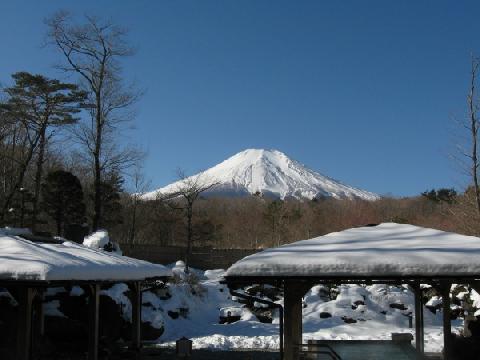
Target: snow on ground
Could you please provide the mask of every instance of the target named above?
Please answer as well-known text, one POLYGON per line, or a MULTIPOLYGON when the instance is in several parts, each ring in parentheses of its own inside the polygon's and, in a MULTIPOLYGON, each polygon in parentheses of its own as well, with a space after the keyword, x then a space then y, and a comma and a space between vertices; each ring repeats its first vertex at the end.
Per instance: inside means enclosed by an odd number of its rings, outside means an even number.
MULTIPOLYGON (((192 269, 198 282, 188 283, 188 279, 169 285, 170 299, 159 301, 158 307, 163 309, 165 332, 158 341, 158 346, 174 346, 174 341, 184 336, 192 339, 194 348, 206 348, 222 350, 233 349, 279 349, 278 325, 279 321, 278 313, 274 310, 273 323, 261 323, 251 311, 232 299, 227 288, 219 282, 221 270, 203 272, 192 269), (232 316, 241 316, 240 320, 231 324, 219 324, 219 316, 226 316, 227 312, 232 316), (175 320, 168 314, 169 311, 179 315, 175 320)), ((338 295, 335 300, 330 300, 330 290, 324 286, 316 286, 309 291, 304 298, 303 322, 304 340, 313 339, 326 339, 337 340, 360 339, 367 340, 380 339, 389 340, 394 332, 414 334, 414 329, 409 328, 409 315, 414 312, 414 296, 406 287, 396 287, 376 284, 370 286, 344 285, 331 290, 338 295)), ((425 339, 426 351, 439 352, 443 346, 442 321, 441 313, 434 314, 425 308, 425 339)), ((458 333, 462 325, 461 320, 454 320, 454 327, 458 333)), ((181 272, 182 264, 177 263, 181 266, 171 266, 173 273, 181 272)))

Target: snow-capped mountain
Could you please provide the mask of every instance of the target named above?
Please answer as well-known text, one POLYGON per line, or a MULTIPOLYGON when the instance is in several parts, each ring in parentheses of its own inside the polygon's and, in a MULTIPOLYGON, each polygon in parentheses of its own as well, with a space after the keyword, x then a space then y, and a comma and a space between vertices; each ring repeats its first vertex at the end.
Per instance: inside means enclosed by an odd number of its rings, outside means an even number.
MULTIPOLYGON (((247 149, 231 157, 219 164, 207 170, 186 179, 204 183, 217 183, 215 187, 207 192, 211 194, 230 196, 238 196, 259 193, 265 196, 277 197, 282 199, 289 198, 304 198, 311 199, 319 197, 331 197, 339 199, 348 199, 359 198, 367 200, 374 200, 379 199, 379 195, 343 184, 308 168, 277 150, 247 149)), ((158 194, 169 194, 177 191, 184 183, 180 180, 164 187, 142 195, 145 200, 156 198, 158 194)))

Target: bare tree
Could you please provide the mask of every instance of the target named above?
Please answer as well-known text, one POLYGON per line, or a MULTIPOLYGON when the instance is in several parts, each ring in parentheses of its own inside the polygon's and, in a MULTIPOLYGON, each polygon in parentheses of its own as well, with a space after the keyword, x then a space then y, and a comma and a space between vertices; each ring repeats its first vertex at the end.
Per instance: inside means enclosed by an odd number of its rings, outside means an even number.
POLYGON ((129 197, 131 201, 130 207, 131 211, 131 216, 130 225, 128 233, 128 242, 130 245, 134 245, 137 231, 137 213, 140 200, 142 194, 145 193, 149 185, 149 182, 145 180, 145 177, 140 164, 137 164, 133 170, 132 176, 133 194, 129 197))
POLYGON ((121 68, 119 62, 124 57, 132 55, 133 51, 126 41, 127 31, 110 22, 86 15, 84 24, 75 25, 67 12, 58 12, 45 21, 49 29, 48 36, 51 44, 57 48, 63 54, 66 64, 59 67, 64 71, 77 74, 81 80, 82 88, 86 90, 89 96, 91 121, 82 123, 78 128, 76 135, 79 141, 86 149, 88 155, 92 161, 94 184, 94 212, 92 222, 93 230, 97 229, 101 224, 102 219, 101 192, 102 177, 108 167, 113 167, 117 170, 132 165, 136 158, 135 154, 127 149, 119 149, 113 140, 121 124, 132 118, 133 114, 131 110, 132 105, 138 100, 140 93, 132 88, 124 86, 121 77, 121 68))
POLYGON ((218 183, 211 179, 206 179, 202 172, 198 175, 187 177, 183 170, 177 170, 177 175, 180 181, 177 184, 176 188, 170 194, 159 194, 159 200, 167 201, 172 208, 183 211, 186 221, 187 243, 185 255, 185 271, 189 273, 189 260, 191 253, 193 238, 193 212, 194 206, 201 195, 203 193, 215 187, 218 183))
POLYGON ((480 128, 480 120, 478 116, 479 100, 477 89, 478 74, 480 69, 480 58, 472 56, 471 61, 470 77, 468 93, 466 98, 467 102, 467 107, 466 116, 457 121, 460 131, 457 135, 456 153, 453 158, 460 169, 468 179, 468 181, 465 191, 462 195, 457 197, 458 204, 446 209, 451 216, 456 219, 463 232, 476 235, 480 234, 480 228, 479 224, 480 214, 480 191, 479 168, 480 166, 478 137, 480 128))
POLYGON ((474 188, 477 210, 480 216, 480 192, 478 176, 479 163, 478 156, 478 140, 479 122, 477 114, 478 108, 478 104, 476 90, 476 84, 478 72, 480 64, 480 59, 472 57, 471 64, 471 70, 470 89, 467 97, 469 120, 469 127, 471 143, 471 150, 470 154, 466 155, 469 159, 471 163, 471 176, 474 188))

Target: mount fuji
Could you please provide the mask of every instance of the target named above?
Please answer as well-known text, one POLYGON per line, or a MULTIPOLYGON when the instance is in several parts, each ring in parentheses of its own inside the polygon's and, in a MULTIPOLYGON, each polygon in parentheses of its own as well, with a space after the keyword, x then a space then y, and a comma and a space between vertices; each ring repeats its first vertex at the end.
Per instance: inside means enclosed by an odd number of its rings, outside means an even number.
POLYGON ((207 191, 207 195, 230 196, 243 196, 259 193, 264 196, 285 199, 289 198, 308 199, 327 197, 338 199, 353 199, 376 200, 381 197, 377 194, 346 185, 310 169, 277 150, 247 149, 229 158, 217 165, 185 180, 180 180, 151 192, 141 195, 144 200, 154 199, 160 194, 174 193, 182 186, 184 181, 194 180, 198 183, 200 181, 206 183, 217 183, 215 187, 207 191))

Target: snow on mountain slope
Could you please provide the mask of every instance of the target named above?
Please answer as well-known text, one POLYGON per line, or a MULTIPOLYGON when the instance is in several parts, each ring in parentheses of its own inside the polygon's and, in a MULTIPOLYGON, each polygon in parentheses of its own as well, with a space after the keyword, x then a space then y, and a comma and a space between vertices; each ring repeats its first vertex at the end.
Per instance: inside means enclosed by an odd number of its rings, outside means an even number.
MULTIPOLYGON (((348 199, 359 198, 367 200, 377 200, 379 195, 343 184, 308 168, 277 150, 247 149, 231 157, 219 164, 205 171, 190 177, 206 183, 213 182, 219 184, 209 191, 212 194, 235 196, 240 196, 259 192, 266 196, 278 197, 282 199, 289 198, 303 198, 312 199, 318 197, 331 197, 339 199, 348 199)), ((178 181, 154 191, 143 195, 144 200, 153 199, 160 193, 165 194, 173 193, 182 186, 182 181, 178 181)))

